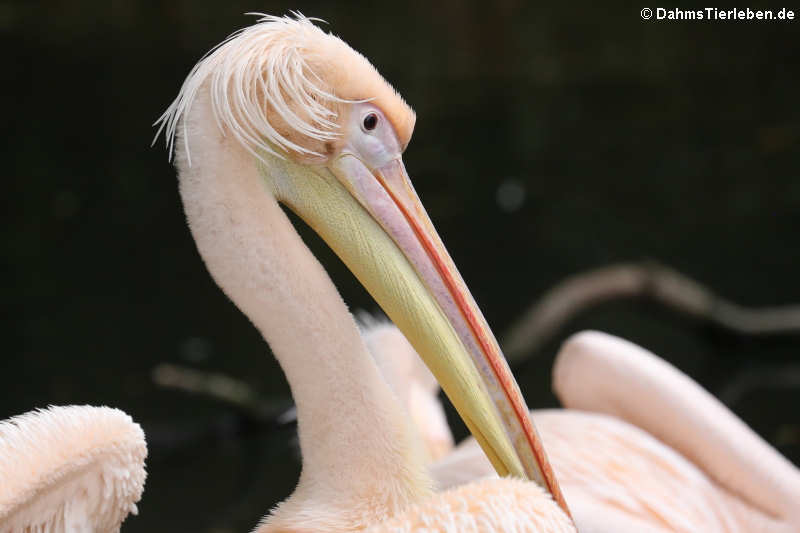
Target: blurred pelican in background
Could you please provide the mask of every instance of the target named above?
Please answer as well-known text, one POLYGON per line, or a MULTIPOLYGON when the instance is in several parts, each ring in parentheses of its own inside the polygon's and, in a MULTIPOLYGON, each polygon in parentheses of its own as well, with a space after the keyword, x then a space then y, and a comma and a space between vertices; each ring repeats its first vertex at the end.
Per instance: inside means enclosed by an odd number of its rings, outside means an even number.
POLYGON ((292 17, 265 16, 255 25, 234 34, 197 64, 160 122, 175 156, 185 213, 199 251, 215 281, 264 335, 285 373, 296 404, 303 469, 295 492, 267 515, 257 531, 347 531, 365 529, 409 531, 422 527, 463 531, 575 531, 569 513, 522 398, 493 335, 440 240, 405 171, 401 155, 409 143, 416 117, 411 109, 365 58, 299 14, 292 17), (409 418, 369 353, 354 321, 325 271, 303 243, 279 204, 293 210, 328 243, 377 301, 430 368, 500 475, 533 480, 509 479, 482 481, 436 495, 427 467, 428 457, 409 418))
MULTIPOLYGON (((531 411, 578 528, 582 533, 675 532, 800 532, 800 472, 697 383, 655 355, 627 341, 603 333, 587 331, 575 335, 566 341, 556 359, 553 372, 554 391, 567 410, 553 409, 531 411)), ((491 466, 473 439, 468 439, 430 467, 440 489, 449 489, 465 483, 494 476, 491 466)), ((408 382, 395 385, 398 389, 420 388, 427 380, 419 372, 412 374, 401 370, 417 357, 389 325, 382 324, 379 331, 384 342, 370 344, 376 359, 395 358, 394 366, 382 366, 390 382, 408 382)), ((422 442, 447 441, 437 409, 428 414, 417 406, 437 402, 436 387, 427 387, 427 400, 406 400, 407 409, 420 428, 422 442)))
POLYGON ((431 463, 443 458, 452 451, 454 443, 442 404, 438 398, 439 387, 437 381, 410 344, 396 327, 388 321, 374 318, 366 313, 359 313, 357 317, 367 349, 373 357, 383 377, 397 397, 401 405, 405 407, 412 424, 422 442, 427 462, 431 463))

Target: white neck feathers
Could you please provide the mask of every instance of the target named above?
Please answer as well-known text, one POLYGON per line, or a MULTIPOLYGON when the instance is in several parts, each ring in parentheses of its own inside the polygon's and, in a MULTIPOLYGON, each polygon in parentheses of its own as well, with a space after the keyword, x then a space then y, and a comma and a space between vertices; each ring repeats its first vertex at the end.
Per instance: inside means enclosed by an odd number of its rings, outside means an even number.
POLYGON ((254 158, 232 139, 222 135, 214 120, 207 91, 200 90, 185 123, 189 142, 176 142, 180 189, 187 218, 199 251, 215 281, 262 333, 286 374, 298 411, 298 429, 303 457, 303 471, 298 488, 291 500, 314 498, 317 492, 348 506, 360 501, 378 513, 392 514, 416 498, 428 494, 430 483, 406 416, 367 351, 354 320, 323 268, 303 243, 263 179, 259 176, 254 158), (184 145, 192 151, 192 165, 188 165, 184 145))

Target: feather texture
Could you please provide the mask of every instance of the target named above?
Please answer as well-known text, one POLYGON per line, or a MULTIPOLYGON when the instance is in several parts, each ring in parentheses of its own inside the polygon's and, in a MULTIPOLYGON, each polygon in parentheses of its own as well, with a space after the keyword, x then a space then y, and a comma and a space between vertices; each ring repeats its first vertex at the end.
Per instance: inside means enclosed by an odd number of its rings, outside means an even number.
POLYGON ((488 479, 479 482, 471 483, 437 495, 422 503, 413 506, 405 512, 398 516, 367 530, 371 533, 481 533, 501 532, 508 533, 576 533, 571 521, 546 492, 536 484, 512 478, 488 479))
POLYGON ((137 512, 136 503, 141 498, 145 477, 144 460, 147 454, 143 431, 122 411, 106 407, 68 406, 37 410, 0 422, 0 533, 89 531, 102 532, 118 531, 121 523, 128 514, 137 512))
MULTIPOLYGON (((187 77, 177 97, 156 123, 159 127, 156 137, 164 132, 170 153, 182 119, 188 115, 201 88, 208 83, 213 113, 218 127, 258 159, 263 152, 307 161, 322 161, 337 149, 349 103, 370 100, 381 106, 406 145, 416 120, 413 112, 367 60, 338 38, 323 31, 300 13, 291 16, 281 17, 261 14, 258 23, 234 33, 198 62, 187 77)), ((182 135, 189 164, 191 164, 186 130, 182 135)))

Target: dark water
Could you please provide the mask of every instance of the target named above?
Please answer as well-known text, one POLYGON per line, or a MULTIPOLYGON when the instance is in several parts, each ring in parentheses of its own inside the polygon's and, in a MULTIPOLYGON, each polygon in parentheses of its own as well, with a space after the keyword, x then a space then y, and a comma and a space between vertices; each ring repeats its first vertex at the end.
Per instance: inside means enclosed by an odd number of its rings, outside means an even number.
MULTIPOLYGON (((330 21, 328 28, 366 55, 418 111, 417 129, 404 159, 420 195, 489 322, 500 332, 547 288, 570 274, 615 262, 651 258, 673 266, 733 301, 752 306, 800 303, 798 230, 800 226, 800 112, 797 104, 800 58, 797 23, 644 23, 640 8, 600 8, 588 2, 541 8, 519 2, 439 5, 235 2, 96 2, 2 3, 0 13, 3 47, 13 55, 1 70, 7 140, 2 144, 6 189, 2 238, 6 334, 1 367, 0 418, 49 404, 87 403, 120 406, 144 426, 150 444, 149 475, 140 517, 128 520, 124 531, 244 531, 293 488, 299 469, 292 428, 260 428, 223 403, 159 389, 150 381, 151 368, 166 361, 236 376, 280 402, 288 402, 288 387, 262 339, 208 278, 183 221, 173 173, 162 148, 149 149, 153 122, 173 98, 194 61, 233 30, 252 21, 240 14, 253 9, 282 15, 292 8, 330 21)), ((588 327, 618 334, 653 349, 719 395, 749 375, 768 376, 735 397, 730 407, 797 464, 800 460, 800 391, 797 380, 800 335, 751 339, 728 334, 645 302, 623 301, 600 306, 575 317, 552 342, 515 371, 531 407, 556 405, 549 391, 549 369, 559 342, 571 332, 588 327)), ((317 238, 301 230, 352 308, 375 309, 369 297, 317 238)))

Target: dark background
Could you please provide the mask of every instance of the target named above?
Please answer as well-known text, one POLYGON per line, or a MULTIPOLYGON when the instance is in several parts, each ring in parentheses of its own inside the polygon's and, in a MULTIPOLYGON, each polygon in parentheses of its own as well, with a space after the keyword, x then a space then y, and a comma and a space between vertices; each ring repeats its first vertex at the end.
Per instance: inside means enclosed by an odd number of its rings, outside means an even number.
MULTIPOLYGON (((291 8, 329 21, 327 28, 367 56, 418 112, 416 132, 404 160, 428 211, 491 325, 500 333, 548 288, 567 275, 616 262, 651 258, 676 268, 737 303, 755 306, 800 303, 798 230, 800 226, 800 113, 797 101, 800 73, 799 22, 644 22, 639 13, 643 6, 599 7, 584 1, 551 8, 507 0, 496 4, 444 2, 387 4, 328 2, 98 2, 0 2, 0 29, 5 59, 0 74, 4 94, 2 159, 6 185, 2 234, 5 339, 0 366, 0 419, 48 404, 106 404, 124 409, 143 425, 149 441, 148 479, 139 517, 128 519, 124 531, 245 531, 293 488, 299 470, 293 427, 261 428, 223 402, 155 387, 150 372, 160 361, 237 376, 281 405, 289 405, 288 388, 264 341, 208 277, 184 223, 174 173, 161 142, 151 149, 152 123, 173 99, 190 68, 206 51, 237 28, 255 22, 244 11, 286 14, 291 8), (498 202, 499 190, 514 193, 518 206, 498 202)), ((549 391, 549 368, 560 340, 581 328, 600 329, 626 337, 662 355, 718 395, 748 374, 769 376, 734 400, 732 408, 780 451, 800 463, 799 335, 749 338, 733 335, 646 302, 626 300, 595 307, 572 320, 552 342, 515 370, 531 407, 556 405, 549 391)), ((375 305, 319 239, 301 230, 352 308, 375 309, 375 305)))

